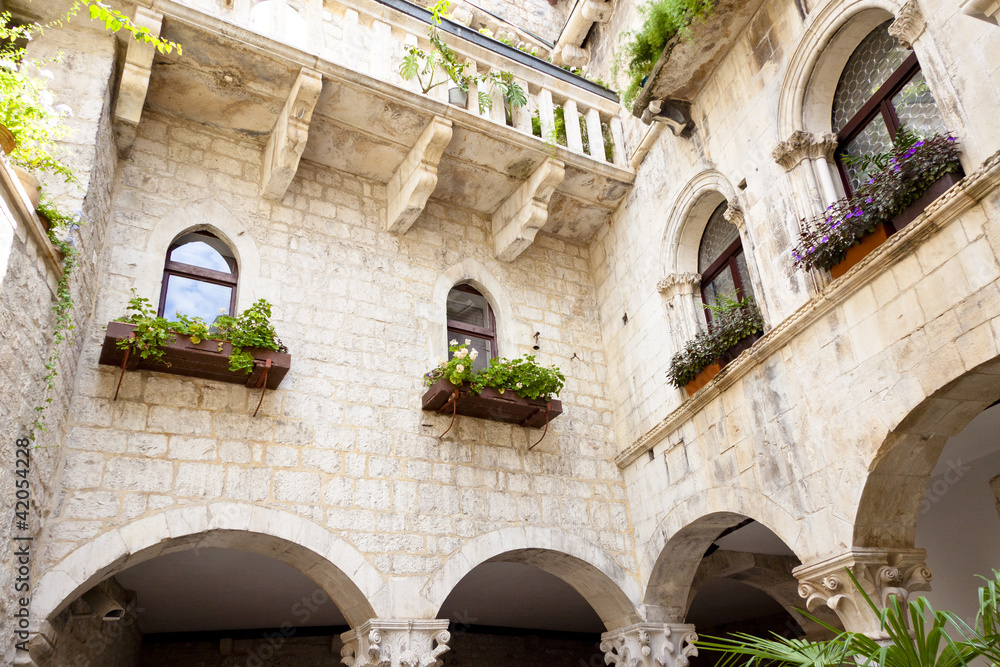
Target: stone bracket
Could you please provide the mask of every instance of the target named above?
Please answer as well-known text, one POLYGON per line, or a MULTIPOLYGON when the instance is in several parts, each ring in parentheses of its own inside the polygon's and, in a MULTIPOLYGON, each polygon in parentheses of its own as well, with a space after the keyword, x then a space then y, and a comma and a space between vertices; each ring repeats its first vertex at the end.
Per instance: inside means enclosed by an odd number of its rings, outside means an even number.
MULTIPOLYGON (((129 155, 137 133, 137 128, 140 120, 148 89, 152 64, 156 50, 154 46, 130 37, 128 44, 114 112, 116 142, 119 154, 123 159, 129 155)), ((164 15, 141 6, 136 9, 133 21, 136 26, 148 28, 150 35, 159 37, 164 15)))
POLYGON ((695 126, 691 116, 691 103, 680 100, 651 100, 641 119, 644 124, 648 125, 655 121, 664 123, 675 136, 688 136, 695 126))
POLYGON ((546 223, 548 216, 548 204, 556 188, 562 183, 565 173, 565 166, 563 162, 551 158, 543 162, 521 186, 505 200, 492 216, 492 228, 495 241, 497 259, 510 262, 517 258, 533 241, 538 231, 546 223))
POLYGON ((421 214, 429 197, 434 190, 438 180, 438 166, 445 150, 452 137, 453 129, 451 120, 440 117, 434 117, 403 161, 389 180, 387 188, 387 211, 386 230, 394 233, 404 234, 421 214))
POLYGON ((863 633, 875 639, 885 638, 878 616, 865 599, 865 594, 880 610, 888 605, 890 597, 895 597, 904 605, 912 592, 929 590, 933 572, 925 565, 926 552, 922 549, 854 548, 846 552, 818 562, 801 565, 793 570, 793 574, 799 581, 799 595, 806 599, 807 609, 812 610, 824 604, 835 611, 844 623, 845 629, 863 633), (852 574, 860 586, 861 590, 852 582, 848 572, 852 574))
POLYGON ((264 153, 264 165, 262 179, 262 197, 273 200, 279 200, 283 197, 295 175, 302 153, 306 147, 311 116, 322 90, 322 75, 317 71, 307 68, 302 68, 293 85, 289 96, 268 140, 264 153))
POLYGON ((908 0, 897 13, 896 19, 890 26, 888 30, 889 34, 897 39, 903 48, 913 50, 913 44, 922 34, 926 27, 926 22, 916 0, 908 0))
POLYGON ((691 657, 698 656, 698 650, 694 643, 698 638, 693 625, 670 623, 641 623, 602 634, 600 648, 605 654, 605 664, 623 667, 688 667, 691 657))
POLYGON ((449 623, 448 619, 409 620, 371 619, 358 627, 342 634, 341 662, 348 667, 438 667, 443 664, 439 657, 449 650, 450 634, 448 630, 449 623))
POLYGON ((586 65, 589 60, 589 50, 581 48, 594 23, 604 23, 610 20, 614 7, 612 2, 604 0, 583 0, 575 5, 563 28, 562 32, 552 52, 553 62, 558 65, 579 66, 586 65))
POLYGON ((1000 25, 1000 0, 964 0, 961 5, 961 11, 967 15, 1000 25))

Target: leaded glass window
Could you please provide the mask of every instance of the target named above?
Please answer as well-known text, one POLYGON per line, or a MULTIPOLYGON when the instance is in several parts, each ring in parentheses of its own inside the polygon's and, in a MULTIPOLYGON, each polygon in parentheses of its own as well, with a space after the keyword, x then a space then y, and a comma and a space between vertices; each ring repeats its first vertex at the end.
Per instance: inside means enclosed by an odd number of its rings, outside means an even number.
POLYGON ((700 243, 698 268, 702 276, 702 296, 705 304, 714 305, 722 295, 741 299, 753 295, 746 259, 744 254, 738 229, 724 217, 728 206, 727 202, 722 202, 711 215, 700 243))

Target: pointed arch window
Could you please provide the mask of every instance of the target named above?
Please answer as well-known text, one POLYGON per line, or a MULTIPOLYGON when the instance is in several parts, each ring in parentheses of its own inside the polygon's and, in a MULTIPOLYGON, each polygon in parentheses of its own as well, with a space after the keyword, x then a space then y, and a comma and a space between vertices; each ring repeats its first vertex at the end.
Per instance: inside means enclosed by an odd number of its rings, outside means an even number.
POLYGON ((473 364, 473 368, 478 371, 486 367, 490 359, 498 355, 496 325, 494 312, 488 301, 478 290, 467 284, 458 284, 450 291, 447 300, 447 327, 449 340, 457 340, 462 343, 466 338, 471 341, 470 347, 478 350, 480 354, 473 364))
MULTIPOLYGON (((702 276, 701 286, 703 303, 714 305, 721 295, 735 296, 738 300, 753 295, 748 266, 738 228, 724 217, 729 204, 724 200, 711 215, 701 240, 699 248, 698 266, 699 272, 702 276)), ((706 310, 706 316, 711 322, 711 312, 706 310)))
POLYGON ((235 315, 238 274, 238 267, 234 254, 227 244, 208 231, 195 231, 182 234, 169 247, 165 263, 158 314, 169 319, 173 318, 178 313, 191 317, 199 317, 211 324, 219 314, 235 315))
POLYGON ((850 194, 862 183, 860 169, 845 162, 843 155, 860 156, 888 151, 901 127, 924 137, 947 131, 915 53, 902 47, 889 33, 891 19, 876 27, 859 45, 846 63, 835 93, 832 114, 832 126, 838 137, 837 163, 846 192, 850 194))

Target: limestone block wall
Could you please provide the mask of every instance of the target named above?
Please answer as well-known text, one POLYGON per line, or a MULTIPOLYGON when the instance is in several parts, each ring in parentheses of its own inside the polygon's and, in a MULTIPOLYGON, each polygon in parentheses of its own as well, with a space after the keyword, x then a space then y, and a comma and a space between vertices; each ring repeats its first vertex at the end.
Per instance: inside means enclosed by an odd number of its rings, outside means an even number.
POLYGON ((612 461, 611 411, 587 249, 544 235, 514 264, 495 261, 486 219, 432 203, 404 237, 383 232, 385 187, 303 162, 287 196, 278 204, 258 198, 262 144, 146 113, 130 158, 120 165, 114 198, 115 216, 93 323, 85 332, 65 451, 66 465, 57 482, 63 490, 45 530, 41 572, 54 567, 70 552, 108 530, 174 508, 226 499, 281 509, 312 521, 348 541, 383 574, 420 583, 468 540, 504 527, 535 526, 561 530, 587 540, 625 571, 635 570, 622 475, 612 461), (146 277, 157 274, 172 235, 192 225, 207 225, 232 241, 242 261, 240 305, 262 296, 273 301, 276 330, 293 355, 292 369, 279 390, 266 394, 258 418, 250 417, 260 394, 242 387, 158 373, 126 373, 118 400, 112 401, 119 369, 96 365, 105 322, 122 314, 132 288, 155 302, 160 286, 146 277), (554 421, 544 441, 530 453, 527 448, 542 432, 462 417, 445 440, 437 441, 451 417, 421 413, 422 375, 445 355, 444 298, 453 281, 475 279, 513 320, 499 323, 508 333, 505 357, 529 351, 539 331, 539 361, 560 366, 567 376, 563 416, 554 421))

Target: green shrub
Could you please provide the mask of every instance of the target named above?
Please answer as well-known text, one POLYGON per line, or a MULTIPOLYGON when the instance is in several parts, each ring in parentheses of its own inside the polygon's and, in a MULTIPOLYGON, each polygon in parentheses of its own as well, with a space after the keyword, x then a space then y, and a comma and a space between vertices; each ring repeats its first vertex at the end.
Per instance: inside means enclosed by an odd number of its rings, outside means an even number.
POLYGON ((733 296, 720 295, 715 306, 703 305, 714 313, 712 323, 707 331, 702 331, 684 345, 684 349, 673 356, 667 373, 668 379, 673 386, 681 388, 693 380, 704 369, 717 361, 729 350, 742 340, 752 335, 763 331, 763 320, 758 308, 750 296, 738 302, 733 296))
POLYGON ((528 355, 513 359, 493 357, 487 367, 478 373, 473 370, 473 363, 480 353, 475 349, 468 349, 472 342, 468 338, 462 345, 453 339, 450 344, 451 359, 441 361, 437 367, 424 375, 424 383, 429 386, 446 377, 455 386, 468 382, 471 394, 479 394, 484 387, 496 388, 501 394, 510 389, 524 398, 548 400, 550 396, 559 394, 565 383, 565 377, 556 366, 545 367, 537 363, 534 356, 528 355))

